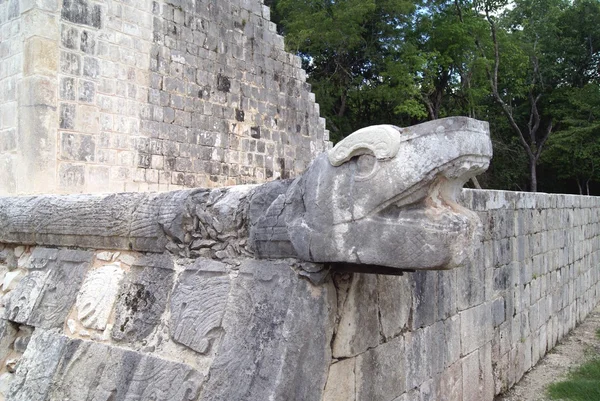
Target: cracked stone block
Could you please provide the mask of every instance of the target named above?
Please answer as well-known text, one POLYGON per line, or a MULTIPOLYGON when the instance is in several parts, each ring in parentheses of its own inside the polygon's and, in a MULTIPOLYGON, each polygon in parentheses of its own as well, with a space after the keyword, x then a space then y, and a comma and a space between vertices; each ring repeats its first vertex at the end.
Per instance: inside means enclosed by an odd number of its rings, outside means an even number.
POLYGON ((377 300, 377 276, 365 274, 354 274, 352 280, 348 295, 343 308, 340 312, 341 318, 333 345, 333 356, 337 358, 355 356, 366 351, 367 349, 375 347, 379 344, 379 314, 377 300))
POLYGON ((411 309, 413 293, 410 282, 410 278, 406 276, 378 276, 378 292, 379 296, 378 303, 383 336, 386 338, 391 338, 400 334, 408 325, 411 309))
POLYGON ((300 280, 285 262, 245 260, 241 265, 239 277, 233 281, 230 298, 223 320, 224 335, 211 369, 201 399, 206 401, 241 400, 293 399, 306 401, 321 400, 331 356, 330 343, 333 331, 333 317, 332 310, 335 306, 335 290, 331 282, 315 288, 306 280, 300 280))
POLYGON ((26 324, 29 320, 46 281, 49 271, 32 271, 21 280, 14 290, 10 292, 8 300, 6 304, 5 313, 5 319, 15 322, 26 324))
POLYGON ((174 271, 165 269, 148 267, 143 269, 133 269, 125 279, 122 285, 117 301, 115 323, 111 335, 116 340, 130 343, 144 339, 152 332, 159 323, 167 305, 167 300, 172 288, 174 271))
POLYGON ((9 355, 11 351, 11 347, 16 338, 18 330, 17 331, 16 325, 13 324, 4 319, 0 319, 0 363, 3 363, 9 355))
POLYGON ((349 358, 336 362, 330 366, 329 373, 323 396, 323 401, 355 401, 356 397, 355 358, 349 358))
POLYGON ((62 249, 58 255, 58 263, 49 272, 31 315, 27 321, 27 324, 37 327, 47 328, 62 327, 71 308, 75 302, 77 294, 87 271, 90 266, 93 255, 92 251, 83 251, 62 249))
POLYGON ((356 391, 358 400, 375 400, 392 399, 402 394, 405 390, 405 383, 404 338, 400 336, 390 341, 368 351, 360 355, 356 358, 356 391))
POLYGON ((200 353, 205 354, 210 350, 211 346, 222 334, 221 324, 230 289, 230 280, 224 264, 206 259, 199 259, 192 265, 187 267, 180 277, 173 291, 170 304, 171 317, 170 324, 171 335, 174 340, 200 353))
POLYGON ((183 364, 165 360, 152 356, 103 344, 80 340, 71 340, 66 345, 54 378, 54 383, 48 399, 57 400, 72 400, 85 401, 108 400, 155 400, 192 401, 197 399, 203 376, 191 367, 183 364))
POLYGON ((51 331, 47 331, 40 329, 36 329, 33 334, 26 350, 18 365, 13 382, 8 392, 6 399, 12 401, 45 401, 52 385, 54 375, 67 341, 66 337, 61 336, 51 331))
POLYGON ((16 322, 46 328, 61 326, 74 302, 81 283, 91 261, 92 253, 87 251, 67 250, 58 250, 49 248, 37 247, 32 251, 29 261, 29 272, 22 278, 13 291, 11 291, 6 306, 5 315, 6 319, 16 322))

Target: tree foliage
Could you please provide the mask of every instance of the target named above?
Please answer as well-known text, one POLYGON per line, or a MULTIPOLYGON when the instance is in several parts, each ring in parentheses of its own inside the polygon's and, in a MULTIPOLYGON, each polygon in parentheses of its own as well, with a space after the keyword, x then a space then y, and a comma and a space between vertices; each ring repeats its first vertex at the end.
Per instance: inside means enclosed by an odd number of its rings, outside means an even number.
POLYGON ((385 123, 403 126, 452 115, 463 115, 490 121, 495 156, 489 171, 479 181, 486 187, 520 190, 536 190, 589 193, 600 190, 600 127, 598 112, 600 105, 600 2, 595 0, 444 0, 270 0, 273 18, 285 36, 287 48, 301 57, 332 137, 336 141, 364 126, 385 123))

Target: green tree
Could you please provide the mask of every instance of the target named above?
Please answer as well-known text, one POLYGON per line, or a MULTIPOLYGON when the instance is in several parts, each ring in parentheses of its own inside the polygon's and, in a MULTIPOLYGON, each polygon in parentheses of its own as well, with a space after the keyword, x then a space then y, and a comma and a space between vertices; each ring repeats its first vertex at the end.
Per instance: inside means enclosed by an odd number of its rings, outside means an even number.
POLYGON ((493 97, 510 124, 528 158, 530 187, 530 191, 538 191, 537 167, 545 144, 554 128, 554 122, 552 116, 544 112, 543 98, 547 97, 556 84, 551 70, 546 67, 553 62, 551 49, 556 40, 558 19, 566 4, 563 0, 516 0, 514 9, 504 13, 504 19, 496 16, 502 8, 508 6, 505 0, 485 0, 479 5, 489 24, 492 42, 492 49, 486 49, 480 44, 479 46, 483 54, 488 56, 491 60, 487 67, 487 73, 493 97))
MULTIPOLYGON (((389 114, 393 105, 388 103, 388 94, 378 89, 385 77, 384 73, 391 53, 396 52, 397 44, 403 37, 403 31, 409 21, 409 17, 414 8, 413 2, 409 0, 278 0, 274 5, 281 29, 285 35, 287 49, 301 56, 311 84, 333 136, 339 138, 366 124, 361 119, 366 114, 360 109, 365 107, 365 99, 373 106, 365 108, 383 115, 389 114)), ((401 85, 407 79, 401 78, 396 82, 401 85)))
MULTIPOLYGON (((412 73, 416 80, 416 85, 419 89, 420 101, 424 104, 429 120, 458 114, 476 117, 478 113, 477 106, 483 96, 490 91, 477 81, 481 67, 479 52, 473 37, 483 35, 487 28, 483 19, 468 2, 462 3, 456 0, 429 4, 419 9, 415 16, 414 28, 407 36, 406 48, 418 55, 420 62, 412 73)), ((405 54, 401 54, 401 59, 405 58, 405 54)))
POLYGON ((600 180, 600 84, 590 83, 582 88, 567 88, 561 91, 563 100, 561 106, 563 128, 552 136, 548 143, 548 148, 543 161, 553 176, 561 180, 572 181, 576 183, 579 194, 591 195, 589 183, 600 180))

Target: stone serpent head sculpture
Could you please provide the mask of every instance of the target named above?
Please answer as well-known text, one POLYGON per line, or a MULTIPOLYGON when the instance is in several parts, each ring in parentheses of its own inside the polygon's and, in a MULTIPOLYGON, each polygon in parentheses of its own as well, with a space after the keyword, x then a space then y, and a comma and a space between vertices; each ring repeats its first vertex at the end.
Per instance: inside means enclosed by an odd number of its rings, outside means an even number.
POLYGON ((475 213, 457 204, 457 197, 466 181, 486 170, 492 155, 492 148, 487 123, 464 117, 452 117, 405 128, 386 125, 368 127, 351 134, 329 151, 318 156, 303 175, 292 182, 274 198, 267 211, 253 226, 251 234, 258 256, 267 257, 294 256, 303 260, 320 263, 338 262, 362 265, 371 265, 408 270, 453 268, 461 264, 471 253, 478 240, 481 223, 475 213))

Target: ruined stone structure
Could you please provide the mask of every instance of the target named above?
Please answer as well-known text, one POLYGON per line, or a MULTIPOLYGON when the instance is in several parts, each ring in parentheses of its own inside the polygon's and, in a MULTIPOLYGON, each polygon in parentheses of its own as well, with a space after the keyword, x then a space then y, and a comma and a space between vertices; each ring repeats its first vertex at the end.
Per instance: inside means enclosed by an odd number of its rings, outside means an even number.
POLYGON ((162 0, 111 1, 76 0, 5 0, 0 3, 0 178, 0 194, 148 191, 161 191, 193 187, 209 187, 262 182, 295 176, 302 172, 313 158, 328 147, 328 136, 298 58, 284 51, 283 40, 269 19, 269 9, 259 0, 198 1, 162 0))
POLYGON ((0 401, 118 401, 122 400, 189 401, 489 401, 512 385, 600 302, 600 201, 593 197, 462 190, 462 183, 487 168, 491 154, 487 123, 456 117, 406 128, 377 126, 358 131, 332 149, 298 59, 285 52, 266 9, 259 0, 129 0, 0 0, 0 196, 0 226, 0 401), (208 187, 265 182, 216 189, 208 187))
POLYGON ((402 269, 443 269, 460 266, 472 251, 473 245, 478 242, 480 220, 466 209, 458 206, 457 199, 464 183, 487 169, 493 151, 487 123, 467 118, 455 117, 427 122, 407 129, 390 126, 366 127, 352 134, 339 143, 330 152, 321 154, 300 178, 290 183, 275 183, 265 186, 265 198, 272 202, 254 223, 251 235, 260 257, 294 257, 313 262, 339 262, 402 269))
POLYGON ((412 401, 417 400, 488 401, 512 385, 598 304, 600 293, 599 258, 600 202, 594 197, 466 190, 459 196, 459 204, 475 211, 483 223, 482 237, 473 258, 460 268, 442 271, 419 271, 398 276, 339 272, 336 265, 311 263, 294 258, 257 259, 248 232, 266 198, 267 185, 208 190, 200 189, 153 194, 79 195, 0 198, 0 262, 3 313, 0 322, 0 394, 7 400, 201 400, 412 401))

